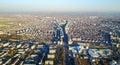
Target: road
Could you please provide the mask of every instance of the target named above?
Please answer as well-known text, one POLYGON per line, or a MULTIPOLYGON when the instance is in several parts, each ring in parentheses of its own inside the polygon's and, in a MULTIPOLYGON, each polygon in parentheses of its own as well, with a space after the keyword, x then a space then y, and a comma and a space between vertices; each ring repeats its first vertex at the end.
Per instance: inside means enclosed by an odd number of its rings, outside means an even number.
POLYGON ((68 24, 68 21, 66 21, 66 23, 61 26, 58 26, 58 23, 54 23, 55 27, 54 28, 56 32, 57 30, 56 34, 53 35, 55 35, 53 39, 55 42, 57 38, 57 41, 61 41, 60 40, 63 39, 63 44, 64 42, 63 46, 65 50, 65 65, 71 65, 69 62, 69 56, 68 52, 69 48, 68 45, 69 47, 68 42, 68 36, 65 29, 67 24, 68 24), (62 31, 63 38, 61 37, 61 33, 60 32, 62 31), (59 28, 60 28, 60 29, 59 30, 59 28), (61 29, 62 29, 62 30, 61 31, 61 29), (61 39, 59 39, 59 38, 60 38, 61 39))
POLYGON ((68 22, 66 21, 67 22, 63 25, 62 26, 63 33, 64 37, 63 39, 65 50, 65 63, 66 65, 70 65, 69 62, 68 57, 69 59, 68 49, 69 51, 68 42, 68 36, 65 29, 68 22))

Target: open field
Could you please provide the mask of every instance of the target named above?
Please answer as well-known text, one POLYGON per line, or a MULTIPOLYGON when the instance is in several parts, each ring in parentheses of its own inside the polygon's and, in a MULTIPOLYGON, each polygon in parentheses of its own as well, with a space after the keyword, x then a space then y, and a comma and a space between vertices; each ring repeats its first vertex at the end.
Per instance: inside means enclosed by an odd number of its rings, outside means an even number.
POLYGON ((18 21, 13 18, 9 18, 3 17, 0 16, 0 30, 1 30, 5 32, 12 31, 10 30, 15 30, 16 28, 20 28, 19 27, 16 23, 15 21, 18 21))

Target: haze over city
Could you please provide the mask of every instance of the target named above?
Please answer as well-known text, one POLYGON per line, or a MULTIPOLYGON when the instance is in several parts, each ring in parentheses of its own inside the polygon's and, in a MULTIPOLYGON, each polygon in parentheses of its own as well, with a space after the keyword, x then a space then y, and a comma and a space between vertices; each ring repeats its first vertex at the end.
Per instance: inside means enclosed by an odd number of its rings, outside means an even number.
POLYGON ((120 65, 120 0, 0 0, 0 65, 120 65))
POLYGON ((0 12, 119 12, 120 10, 120 0, 113 0, 115 1, 111 0, 1 0, 0 3, 0 12))

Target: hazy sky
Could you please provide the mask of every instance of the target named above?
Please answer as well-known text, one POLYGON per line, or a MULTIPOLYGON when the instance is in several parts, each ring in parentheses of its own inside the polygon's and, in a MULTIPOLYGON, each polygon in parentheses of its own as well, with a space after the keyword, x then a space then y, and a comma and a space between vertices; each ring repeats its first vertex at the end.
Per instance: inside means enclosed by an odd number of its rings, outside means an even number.
POLYGON ((46 12, 85 12, 83 11, 88 12, 119 12, 120 10, 120 0, 0 0, 0 12, 30 12, 34 11, 41 12, 45 11, 46 12))

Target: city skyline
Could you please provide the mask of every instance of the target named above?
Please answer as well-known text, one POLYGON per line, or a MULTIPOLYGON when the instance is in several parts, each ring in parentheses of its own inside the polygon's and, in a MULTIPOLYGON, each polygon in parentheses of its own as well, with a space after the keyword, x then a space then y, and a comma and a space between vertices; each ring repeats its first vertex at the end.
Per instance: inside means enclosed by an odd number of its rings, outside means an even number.
POLYGON ((120 7, 118 6, 120 6, 119 2, 120 2, 119 0, 113 0, 115 1, 111 0, 58 0, 60 1, 56 0, 18 0, 20 1, 16 0, 3 0, 1 1, 0 2, 0 12, 120 12, 120 7))
POLYGON ((1 0, 0 3, 0 65, 120 65, 120 6, 120 0, 1 0))

